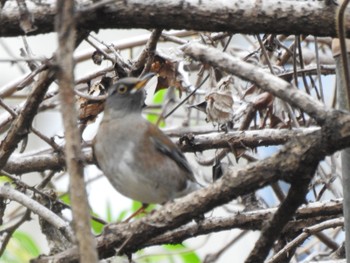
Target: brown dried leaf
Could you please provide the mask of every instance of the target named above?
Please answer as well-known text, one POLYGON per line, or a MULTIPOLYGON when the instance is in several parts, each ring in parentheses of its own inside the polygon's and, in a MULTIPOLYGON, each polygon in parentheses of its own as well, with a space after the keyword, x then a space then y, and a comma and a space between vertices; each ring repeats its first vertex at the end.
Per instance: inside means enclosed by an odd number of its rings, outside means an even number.
POLYGON ((258 111, 265 109, 270 106, 271 106, 274 98, 271 93, 266 92, 262 92, 264 93, 259 94, 255 99, 253 103, 254 106, 256 110, 260 110, 258 111))
POLYGON ((233 116, 233 104, 234 104, 232 91, 231 86, 233 79, 229 76, 222 79, 215 88, 210 91, 206 96, 205 99, 207 103, 206 108, 207 120, 215 123, 224 124, 232 120, 233 116))
MULTIPOLYGON (((98 114, 102 112, 104 109, 105 102, 103 101, 95 101, 86 99, 87 98, 82 98, 82 97, 78 99, 79 111, 79 120, 84 123, 93 123, 95 120, 98 114)), ((89 88, 88 93, 89 96, 96 96, 105 95, 107 92, 108 88, 112 81, 112 79, 108 77, 104 77, 100 81, 96 82, 89 88)))
POLYGON ((91 57, 93 62, 95 62, 93 63, 97 65, 101 65, 101 64, 104 58, 104 55, 99 51, 97 50, 93 52, 92 57, 91 57))
POLYGON ((177 75, 176 70, 176 62, 171 61, 164 58, 158 55, 155 55, 154 60, 151 66, 151 70, 150 71, 158 74, 158 79, 157 86, 155 92, 156 92, 162 89, 166 89, 171 86, 177 88, 180 92, 180 97, 183 90, 181 83, 177 80, 176 75, 177 75))
POLYGON ((243 99, 247 96, 253 94, 257 89, 256 85, 251 85, 253 86, 249 87, 243 95, 243 99))

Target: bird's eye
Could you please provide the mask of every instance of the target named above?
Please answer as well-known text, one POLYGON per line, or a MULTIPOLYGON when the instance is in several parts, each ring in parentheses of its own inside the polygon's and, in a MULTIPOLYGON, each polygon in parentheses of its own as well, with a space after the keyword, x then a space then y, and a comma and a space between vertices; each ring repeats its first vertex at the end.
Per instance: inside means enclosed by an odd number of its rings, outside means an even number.
POLYGON ((122 85, 118 87, 118 92, 119 94, 123 94, 127 91, 127 87, 123 85, 122 85))

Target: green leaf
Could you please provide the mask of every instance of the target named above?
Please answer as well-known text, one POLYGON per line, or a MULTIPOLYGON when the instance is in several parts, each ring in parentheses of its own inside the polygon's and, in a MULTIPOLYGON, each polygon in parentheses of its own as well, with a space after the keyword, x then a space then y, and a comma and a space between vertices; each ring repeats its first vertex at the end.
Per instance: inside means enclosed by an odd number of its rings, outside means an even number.
MULTIPOLYGON (((167 91, 166 89, 162 89, 155 93, 154 97, 152 102, 157 105, 159 104, 160 105, 163 103, 165 95, 167 91)), ((150 122, 154 124, 156 124, 158 120, 159 116, 157 115, 162 112, 160 111, 162 110, 156 110, 153 112, 158 113, 158 114, 147 114, 146 119, 150 122)), ((161 121, 159 125, 159 127, 165 127, 165 122, 163 121, 161 121)))
POLYGON ((108 222, 112 222, 113 220, 112 206, 111 205, 110 200, 107 200, 106 209, 106 221, 108 222))
POLYGON ((8 263, 29 262, 30 260, 31 259, 39 256, 40 252, 39 248, 35 242, 31 237, 31 236, 24 232, 20 231, 17 230, 13 235, 7 246, 5 251, 0 260, 1 263, 8 263))
POLYGON ((26 233, 20 231, 16 231, 13 235, 13 238, 18 241, 21 245, 21 247, 25 249, 27 251, 33 256, 35 257, 39 255, 40 253, 40 251, 37 245, 33 239, 26 233))
POLYGON ((132 213, 137 211, 142 205, 143 204, 137 201, 132 201, 131 209, 130 213, 131 211, 132 213))
POLYGON ((112 222, 116 222, 121 221, 125 218, 128 212, 128 210, 124 210, 120 211, 117 217, 114 217, 113 215, 113 211, 112 207, 113 207, 109 200, 107 202, 106 216, 105 220, 110 223, 112 222))
POLYGON ((137 262, 142 263, 166 263, 164 262, 175 263, 176 261, 176 254, 174 257, 174 255, 156 254, 151 254, 149 255, 145 254, 143 250, 141 250, 137 252, 137 262))
POLYGON ((59 198, 62 202, 68 205, 72 205, 71 204, 70 198, 68 193, 64 193, 66 194, 61 195, 59 198))
POLYGON ((162 246, 167 250, 172 251, 172 252, 177 251, 179 252, 178 256, 181 257, 182 261, 185 263, 200 263, 201 261, 198 255, 193 251, 187 251, 183 252, 184 249, 186 249, 186 246, 182 244, 179 244, 175 245, 166 245, 162 246))
POLYGON ((126 217, 128 213, 128 210, 122 210, 119 214, 119 216, 118 216, 116 221, 123 221, 126 217))
MULTIPOLYGON (((95 220, 91 219, 91 226, 95 234, 99 234, 102 233, 104 226, 105 225, 95 220)), ((96 213, 93 213, 94 216, 99 217, 96 213)))
POLYGON ((0 182, 3 183, 12 183, 10 182, 14 181, 6 176, 0 174, 0 182))

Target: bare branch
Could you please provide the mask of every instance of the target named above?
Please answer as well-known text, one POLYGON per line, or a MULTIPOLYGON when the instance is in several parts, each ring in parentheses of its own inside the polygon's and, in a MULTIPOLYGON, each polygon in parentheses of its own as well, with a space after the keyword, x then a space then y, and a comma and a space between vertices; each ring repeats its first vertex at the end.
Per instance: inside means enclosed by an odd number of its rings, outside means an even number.
POLYGON ((270 220, 266 222, 261 232, 261 234, 258 240, 255 244, 254 248, 245 262, 248 263, 264 262, 270 250, 276 239, 280 236, 281 232, 289 220, 293 217, 295 212, 300 205, 305 201, 305 197, 308 191, 309 185, 316 169, 318 162, 312 162, 307 164, 310 166, 305 165, 303 171, 298 171, 300 172, 294 179, 291 184, 291 186, 285 199, 282 203, 279 208, 270 220))
MULTIPOLYGON (((198 129, 187 129, 185 128, 176 132, 172 130, 165 131, 169 136, 173 136, 183 138, 190 132, 194 135, 186 140, 181 140, 182 142, 178 144, 183 152, 193 152, 216 148, 228 147, 229 148, 239 146, 255 147, 282 144, 293 139, 313 132, 319 130, 318 128, 312 128, 289 130, 279 129, 281 130, 275 130, 243 131, 245 132, 239 131, 224 133, 219 133, 215 132, 211 129, 203 129, 202 127, 198 127, 198 129), (205 133, 212 132, 209 134, 205 133)), ((65 166, 65 161, 63 156, 59 153, 51 153, 53 152, 48 150, 44 152, 36 152, 25 154, 17 154, 10 157, 4 168, 5 172, 16 174, 23 174, 33 172, 35 171, 40 172, 47 170, 52 170, 57 171, 62 170, 65 166)), ((88 164, 93 164, 92 153, 90 148, 86 148, 81 156, 81 161, 88 164)))
POLYGON ((265 91, 271 92, 274 95, 289 103, 294 107, 298 107, 314 118, 319 122, 323 122, 325 119, 327 111, 321 103, 299 90, 295 88, 289 83, 273 75, 268 73, 261 68, 245 62, 238 58, 222 52, 214 48, 195 43, 191 43, 184 46, 182 49, 186 54, 198 60, 211 64, 211 65, 229 73, 237 76, 241 78, 252 82, 265 91))
POLYGON ((195 135, 191 134, 188 138, 185 133, 180 139, 180 147, 182 151, 187 152, 197 152, 211 149, 243 147, 252 148, 263 146, 280 145, 297 136, 301 136, 315 131, 319 128, 308 128, 306 129, 284 130, 277 130, 273 129, 238 131, 223 133, 213 133, 206 135, 195 135))
POLYGON ((302 231, 304 232, 298 236, 293 240, 290 242, 281 250, 267 261, 267 263, 271 263, 280 262, 279 260, 283 255, 287 253, 294 248, 298 246, 302 243, 309 237, 313 234, 314 234, 326 229, 338 227, 343 227, 344 223, 344 219, 343 217, 341 218, 333 219, 325 221, 316 225, 306 228, 302 231))
POLYGON ((142 75, 150 70, 151 64, 153 61, 154 56, 157 45, 157 43, 161 35, 162 31, 162 29, 156 29, 154 30, 153 30, 151 35, 145 46, 138 57, 134 63, 133 68, 133 72, 135 73, 142 71, 141 75, 142 75))
MULTIPOLYGON (((335 8, 331 6, 326 6, 324 1, 300 1, 296 0, 280 1, 263 1, 258 3, 253 0, 240 1, 240 0, 214 2, 209 0, 203 0, 199 3, 188 0, 180 1, 159 0, 149 1, 127 0, 129 1, 114 1, 108 4, 96 6, 92 5, 77 8, 78 20, 77 28, 93 31, 105 28, 156 28, 191 29, 201 31, 210 31, 215 32, 228 31, 234 33, 258 34, 262 33, 287 34, 311 34, 319 36, 335 36, 335 8), (306 20, 310 23, 300 23, 306 20), (277 18, 281 23, 276 23, 277 18)), ((30 11, 35 21, 34 25, 39 29, 29 34, 39 34, 53 32, 55 9, 51 6, 41 6, 30 11)), ((0 27, 0 36, 15 36, 23 34, 19 24, 19 11, 3 9, 0 27)), ((347 16, 347 26, 350 18, 347 16)))
MULTIPOLYGON (((227 170, 223 177, 208 187, 197 191, 171 203, 168 203, 158 210, 139 220, 129 223, 127 228, 125 224, 115 224, 109 225, 102 236, 98 238, 98 247, 103 249, 107 256, 115 253, 115 248, 120 246, 128 239, 127 243, 123 245, 123 250, 118 253, 131 253, 142 247, 145 242, 167 231, 172 230, 187 223, 193 219, 217 206, 224 204, 238 196, 249 193, 279 180, 296 181, 295 187, 304 183, 312 177, 319 161, 327 155, 344 147, 350 146, 350 117, 344 113, 335 111, 327 121, 324 130, 314 132, 308 135, 302 136, 286 144, 284 148, 277 154, 264 160, 253 163, 243 168, 236 168, 227 170)), ((74 258, 72 251, 66 251, 56 257, 61 259, 74 258)), ((300 188, 304 192, 305 186, 300 188)), ((294 205, 298 206, 299 202, 294 205)), ((294 200, 294 197, 289 199, 294 200)))
POLYGON ((0 186, 0 195, 4 198, 15 201, 21 204, 40 216, 53 225, 58 229, 61 230, 64 235, 68 240, 72 242, 75 238, 73 233, 68 223, 59 217, 54 213, 48 209, 32 199, 24 194, 12 188, 8 185, 3 185, 5 186, 0 186))
POLYGON ((31 209, 27 209, 23 216, 14 224, 9 227, 5 228, 0 231, 1 235, 1 241, 2 239, 0 251, 0 256, 2 256, 11 238, 14 233, 25 221, 30 220, 31 209))
MULTIPOLYGON (((238 212, 228 217, 222 218, 207 218, 200 222, 200 225, 195 223, 191 223, 178 229, 165 233, 148 241, 143 245, 145 247, 167 243, 180 243, 189 238, 210 233, 211 233, 238 228, 244 230, 260 230, 266 220, 270 219, 277 210, 277 208, 266 209, 246 212, 238 212)), ((324 216, 332 218, 338 218, 342 213, 342 199, 332 201, 311 203, 301 207, 295 212, 295 219, 289 222, 283 231, 283 233, 294 233, 306 227, 324 220, 324 216)))
POLYGON ((49 70, 40 74, 39 80, 35 84, 32 92, 29 96, 23 107, 23 109, 18 115, 8 132, 5 139, 1 142, 0 149, 0 168, 4 167, 8 159, 13 152, 16 148, 18 144, 28 133, 32 124, 33 119, 37 112, 40 103, 41 103, 48 88, 54 79, 54 70, 49 70))
POLYGON ((20 174, 32 172, 36 171, 38 172, 42 172, 46 170, 60 171, 65 167, 65 163, 64 156, 58 154, 54 154, 36 154, 32 156, 19 157, 19 155, 14 155, 10 157, 3 170, 9 173, 16 174, 20 174))
POLYGON ((76 35, 75 24, 75 6, 74 1, 57 0, 57 7, 56 27, 58 35, 58 51, 57 55, 58 71, 57 75, 60 88, 61 113, 62 113, 66 144, 65 145, 65 154, 67 169, 70 179, 70 199, 72 203, 73 222, 75 234, 80 256, 79 257, 81 262, 94 263, 98 261, 97 253, 93 236, 91 231, 89 207, 84 180, 84 171, 81 159, 82 154, 81 149, 81 139, 77 124, 77 112, 75 107, 74 86, 74 72, 73 54, 75 47, 75 39, 76 35))

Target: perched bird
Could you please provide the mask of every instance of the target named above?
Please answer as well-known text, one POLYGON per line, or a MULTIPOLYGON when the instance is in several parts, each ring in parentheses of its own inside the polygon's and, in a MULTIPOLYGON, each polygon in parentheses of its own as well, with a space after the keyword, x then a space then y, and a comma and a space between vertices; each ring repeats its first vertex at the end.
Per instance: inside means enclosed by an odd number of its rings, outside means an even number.
POLYGON ((108 89, 108 97, 106 101, 103 118, 94 141, 94 155, 98 165, 104 173, 116 190, 125 196, 144 204, 155 203, 163 204, 168 201, 185 195, 199 188, 189 164, 183 154, 171 140, 156 126, 145 120, 141 114, 144 105, 145 95, 144 87, 148 81, 154 74, 150 73, 139 79, 130 77, 121 79, 108 89))

